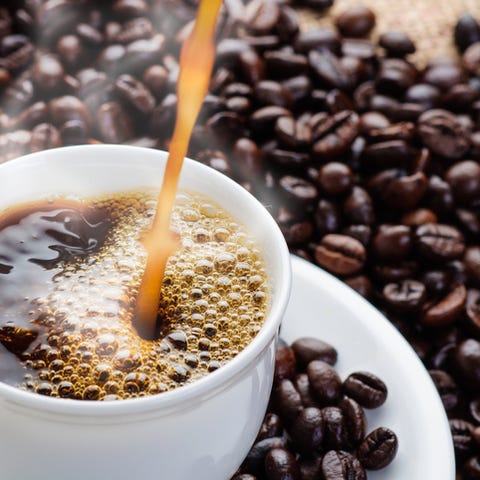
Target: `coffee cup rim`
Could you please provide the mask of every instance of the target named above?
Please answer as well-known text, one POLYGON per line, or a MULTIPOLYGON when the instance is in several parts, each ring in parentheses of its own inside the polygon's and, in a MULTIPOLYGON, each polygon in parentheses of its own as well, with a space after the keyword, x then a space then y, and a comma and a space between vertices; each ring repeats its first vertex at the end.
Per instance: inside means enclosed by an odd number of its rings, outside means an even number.
MULTIPOLYGON (((231 194, 232 198, 238 199, 251 209, 255 209, 256 220, 262 223, 262 230, 268 237, 271 256, 277 264, 278 275, 274 278, 275 290, 272 294, 273 300, 269 313, 261 330, 239 354, 219 369, 191 383, 163 393, 144 397, 107 402, 53 398, 22 390, 0 381, 0 400, 19 408, 25 408, 46 414, 80 417, 95 417, 104 419, 121 417, 126 421, 131 421, 131 415, 162 415, 186 408, 194 402, 203 401, 229 385, 260 356, 278 334, 279 326, 289 298, 291 283, 291 263, 287 245, 281 231, 273 218, 263 205, 245 189, 225 175, 190 158, 186 158, 182 169, 200 177, 210 176, 212 183, 223 185, 231 194)), ((113 168, 119 165, 119 158, 125 155, 132 159, 131 167, 154 168, 165 167, 167 152, 142 147, 121 145, 83 145, 81 146, 63 147, 29 154, 4 163, 0 165, 0 176, 10 175, 17 170, 58 166, 63 162, 68 162, 69 168, 85 168, 87 163, 113 168)), ((164 175, 161 168, 158 175, 164 175)))

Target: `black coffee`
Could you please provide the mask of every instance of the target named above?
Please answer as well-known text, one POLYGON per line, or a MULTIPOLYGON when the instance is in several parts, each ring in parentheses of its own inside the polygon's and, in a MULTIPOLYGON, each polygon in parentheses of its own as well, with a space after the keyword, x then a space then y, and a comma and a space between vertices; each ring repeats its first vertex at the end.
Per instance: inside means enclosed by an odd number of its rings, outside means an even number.
POLYGON ((155 197, 144 194, 131 194, 79 203, 64 201, 44 202, 16 208, 0 217, 0 303, 3 313, 0 323, 0 380, 15 386, 49 396, 95 400, 137 397, 166 391, 194 380, 218 368, 241 351, 261 328, 267 311, 269 294, 264 264, 255 243, 242 226, 219 206, 200 196, 183 192, 178 195, 171 226, 179 235, 182 248, 168 261, 159 312, 160 325, 156 342, 142 339, 132 325, 132 316, 146 258, 141 238, 148 229, 156 207, 155 197))

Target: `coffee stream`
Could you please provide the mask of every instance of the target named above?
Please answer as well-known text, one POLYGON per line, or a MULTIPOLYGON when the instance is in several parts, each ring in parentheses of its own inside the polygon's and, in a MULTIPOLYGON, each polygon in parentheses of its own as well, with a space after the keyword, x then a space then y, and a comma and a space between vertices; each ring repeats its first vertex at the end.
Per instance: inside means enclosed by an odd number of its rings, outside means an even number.
POLYGON ((194 29, 184 45, 180 61, 180 71, 178 83, 178 102, 176 123, 172 139, 162 187, 160 192, 157 210, 152 230, 144 241, 148 256, 147 263, 139 292, 134 323, 137 330, 143 338, 152 339, 156 337, 158 310, 164 273, 169 256, 175 251, 177 244, 169 229, 171 213, 176 194, 179 177, 194 125, 208 90, 215 54, 214 40, 216 20, 223 0, 201 0, 194 29))

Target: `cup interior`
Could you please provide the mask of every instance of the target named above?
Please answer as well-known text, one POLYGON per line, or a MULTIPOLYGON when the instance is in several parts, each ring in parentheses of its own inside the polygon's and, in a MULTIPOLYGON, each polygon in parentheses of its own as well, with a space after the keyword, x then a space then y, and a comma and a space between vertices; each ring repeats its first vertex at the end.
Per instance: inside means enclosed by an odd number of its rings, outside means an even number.
MULTIPOLYGON (((120 415, 156 411, 169 412, 176 409, 185 408, 187 404, 227 386, 242 371, 247 368, 269 344, 276 335, 287 303, 290 289, 290 259, 287 246, 277 225, 266 209, 244 189, 227 177, 210 168, 190 159, 185 159, 178 188, 201 193, 211 198, 246 226, 258 241, 266 261, 272 293, 271 307, 263 328, 244 350, 220 369, 188 385, 154 396, 110 402, 89 402, 45 397, 34 393, 26 392, 0 382, 0 398, 30 408, 34 408, 50 412, 80 415, 120 415)), ((144 189, 159 189, 161 183, 168 154, 161 151, 136 147, 112 145, 93 145, 89 146, 69 147, 35 153, 0 165, 0 210, 24 203, 52 198, 85 199, 128 191, 140 191, 144 189)))

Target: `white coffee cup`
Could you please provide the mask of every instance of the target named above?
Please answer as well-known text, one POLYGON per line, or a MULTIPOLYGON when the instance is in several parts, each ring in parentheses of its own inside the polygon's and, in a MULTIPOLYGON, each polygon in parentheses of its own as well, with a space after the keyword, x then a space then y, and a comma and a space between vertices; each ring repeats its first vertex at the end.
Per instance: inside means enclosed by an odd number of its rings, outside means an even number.
MULTIPOLYGON (((248 228, 258 240, 265 258, 272 289, 272 305, 263 328, 245 349, 223 367, 201 379, 181 388, 154 396, 110 402, 93 402, 52 398, 24 391, 0 382, 0 479, 5 480, 227 480, 237 469, 253 442, 265 413, 273 378, 275 345, 281 319, 285 310, 290 290, 290 259, 284 239, 274 220, 258 201, 230 179, 199 163, 186 159, 179 187, 205 194, 221 205, 248 228)), ((160 186, 167 157, 166 152, 125 146, 96 145, 64 148, 36 153, 0 165, 0 210, 23 203, 57 196, 83 198, 160 186)))

